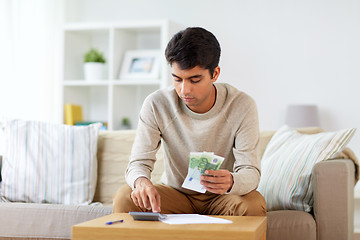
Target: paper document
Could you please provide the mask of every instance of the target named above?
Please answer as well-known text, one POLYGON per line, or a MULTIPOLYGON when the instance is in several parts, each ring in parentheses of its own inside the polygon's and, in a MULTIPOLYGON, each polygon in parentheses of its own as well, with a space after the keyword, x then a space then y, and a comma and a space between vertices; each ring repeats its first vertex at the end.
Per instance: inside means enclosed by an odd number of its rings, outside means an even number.
POLYGON ((212 217, 196 214, 167 214, 165 219, 159 220, 161 221, 168 224, 229 224, 233 222, 230 220, 220 218, 212 217))

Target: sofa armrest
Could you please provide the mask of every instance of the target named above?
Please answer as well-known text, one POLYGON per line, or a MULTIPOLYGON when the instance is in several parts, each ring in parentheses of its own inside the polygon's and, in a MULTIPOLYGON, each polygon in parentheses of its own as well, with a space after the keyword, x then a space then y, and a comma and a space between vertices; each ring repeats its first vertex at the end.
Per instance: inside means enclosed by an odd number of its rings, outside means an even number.
POLYGON ((320 162, 315 165, 312 172, 313 176, 314 203, 313 205, 314 215, 317 227, 317 240, 346 239, 353 239, 354 197, 355 169, 353 161, 348 159, 335 159, 320 162))

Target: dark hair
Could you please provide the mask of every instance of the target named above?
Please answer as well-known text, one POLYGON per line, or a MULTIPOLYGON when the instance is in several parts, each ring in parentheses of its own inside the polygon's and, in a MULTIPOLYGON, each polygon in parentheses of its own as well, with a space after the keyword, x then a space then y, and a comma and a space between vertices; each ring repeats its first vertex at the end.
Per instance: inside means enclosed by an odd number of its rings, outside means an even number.
POLYGON ((210 32, 202 28, 198 27, 190 27, 175 34, 169 42, 166 48, 165 53, 166 59, 171 66, 175 62, 179 65, 181 69, 190 69, 199 66, 209 70, 212 78, 214 71, 214 69, 218 66, 220 57, 221 49, 219 43, 214 35, 210 32))

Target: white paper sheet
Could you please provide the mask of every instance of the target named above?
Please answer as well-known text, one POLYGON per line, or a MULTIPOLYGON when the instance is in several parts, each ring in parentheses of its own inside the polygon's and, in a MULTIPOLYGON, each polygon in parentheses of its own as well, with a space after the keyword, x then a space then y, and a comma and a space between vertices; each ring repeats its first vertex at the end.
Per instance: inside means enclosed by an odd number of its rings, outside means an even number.
POLYGON ((233 222, 230 220, 219 218, 212 217, 196 214, 167 214, 167 217, 161 221, 168 224, 228 224, 233 222))

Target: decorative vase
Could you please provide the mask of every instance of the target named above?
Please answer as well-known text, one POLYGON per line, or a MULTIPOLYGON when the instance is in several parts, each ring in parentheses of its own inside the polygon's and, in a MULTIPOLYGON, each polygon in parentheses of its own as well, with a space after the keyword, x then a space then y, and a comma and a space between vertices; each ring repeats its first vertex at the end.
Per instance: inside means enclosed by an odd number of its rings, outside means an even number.
POLYGON ((105 65, 104 63, 92 62, 88 62, 84 64, 84 76, 85 80, 102 80, 106 79, 105 74, 105 65))

